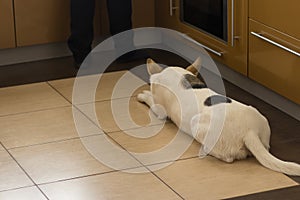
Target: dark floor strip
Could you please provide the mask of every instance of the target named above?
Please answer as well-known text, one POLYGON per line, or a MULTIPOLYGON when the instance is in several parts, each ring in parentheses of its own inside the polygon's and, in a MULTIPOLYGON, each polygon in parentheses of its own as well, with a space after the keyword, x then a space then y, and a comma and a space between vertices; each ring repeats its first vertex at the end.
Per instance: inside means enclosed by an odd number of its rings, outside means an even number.
POLYGON ((71 57, 63 57, 65 58, 60 58, 38 61, 25 63, 3 66, 0 67, 0 87, 5 87, 26 84, 40 82, 57 79, 72 77, 76 76, 77 70, 73 66, 73 61, 71 57))
MULTIPOLYGON (((0 87, 4 87, 20 85, 53 80, 74 77, 77 75, 78 69, 75 68, 74 62, 72 57, 61 57, 63 58, 58 58, 24 63, 4 66, 0 66, 0 87)), ((177 57, 173 57, 172 59, 167 59, 172 56, 172 53, 160 50, 146 49, 147 50, 140 50, 143 51, 143 57, 132 60, 129 60, 125 62, 114 62, 107 68, 105 72, 108 72, 133 69, 132 68, 146 63, 146 58, 149 57, 159 60, 160 57, 167 58, 162 62, 166 64, 186 63, 184 60, 177 57)), ((82 69, 82 75, 89 74, 97 73, 97 69, 82 69)))
POLYGON ((294 186, 296 187, 292 187, 265 192, 249 195, 233 198, 229 198, 232 200, 299 200, 300 198, 300 186, 294 186))

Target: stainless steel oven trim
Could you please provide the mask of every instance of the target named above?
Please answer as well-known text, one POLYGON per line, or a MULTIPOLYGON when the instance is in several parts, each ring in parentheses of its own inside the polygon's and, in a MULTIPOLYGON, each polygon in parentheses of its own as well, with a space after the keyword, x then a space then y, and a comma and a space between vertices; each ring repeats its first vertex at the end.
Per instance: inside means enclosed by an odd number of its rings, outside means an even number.
POLYGON ((181 34, 183 38, 201 47, 202 47, 208 51, 220 57, 222 57, 223 53, 224 52, 220 52, 213 49, 207 46, 202 44, 195 40, 185 34, 181 33, 183 34, 181 34))
POLYGON ((232 22, 231 26, 232 24, 231 29, 232 27, 231 32, 231 45, 233 48, 235 44, 234 39, 235 41, 235 0, 231 0, 231 9, 232 7, 231 12, 231 24, 232 22))

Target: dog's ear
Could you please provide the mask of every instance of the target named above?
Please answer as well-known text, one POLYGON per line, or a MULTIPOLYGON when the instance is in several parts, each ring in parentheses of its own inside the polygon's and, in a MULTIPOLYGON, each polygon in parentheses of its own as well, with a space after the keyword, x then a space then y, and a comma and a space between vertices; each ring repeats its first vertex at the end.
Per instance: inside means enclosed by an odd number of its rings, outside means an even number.
POLYGON ((195 75, 197 75, 199 73, 201 66, 202 62, 201 57, 198 57, 193 64, 186 68, 186 70, 191 72, 195 75))
POLYGON ((156 63, 156 62, 149 58, 147 60, 147 68, 148 72, 150 75, 154 74, 159 73, 164 69, 156 63))

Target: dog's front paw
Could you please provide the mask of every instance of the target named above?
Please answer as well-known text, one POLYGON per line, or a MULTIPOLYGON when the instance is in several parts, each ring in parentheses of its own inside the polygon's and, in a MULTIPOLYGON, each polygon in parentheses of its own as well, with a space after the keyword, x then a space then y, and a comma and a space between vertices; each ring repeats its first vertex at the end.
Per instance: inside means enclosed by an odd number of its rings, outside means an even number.
POLYGON ((148 103, 146 102, 150 99, 152 99, 151 91, 147 90, 145 90, 141 93, 139 93, 137 97, 138 101, 144 103, 148 103))
POLYGON ((137 96, 137 100, 140 102, 144 103, 145 102, 147 97, 146 96, 144 93, 139 93, 137 96))

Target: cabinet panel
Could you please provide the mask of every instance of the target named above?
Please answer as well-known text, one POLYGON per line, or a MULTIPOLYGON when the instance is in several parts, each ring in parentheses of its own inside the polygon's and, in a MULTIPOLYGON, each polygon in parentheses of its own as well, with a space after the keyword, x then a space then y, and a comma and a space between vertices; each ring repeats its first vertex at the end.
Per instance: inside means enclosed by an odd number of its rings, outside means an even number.
POLYGON ((300 104, 300 81, 299 77, 300 71, 300 57, 269 42, 273 41, 296 52, 300 52, 300 41, 293 38, 270 27, 268 27, 253 20, 250 20, 249 50, 249 77, 271 89, 297 103, 300 104), (263 36, 267 41, 259 37, 257 36, 263 36), (260 35, 256 36, 252 33, 257 33, 260 35))
POLYGON ((250 18, 272 27, 299 39, 300 39, 300 27, 297 23, 300 18, 300 14, 299 10, 300 6, 300 0, 284 0, 286 1, 280 0, 249 0, 250 12, 250 18))
POLYGON ((1 0, 0 3, 0 49, 6 48, 10 48, 15 47, 15 37, 14 26, 13 9, 12 0, 1 0))
POLYGON ((154 13, 154 0, 140 1, 142 0, 132 0, 132 5, 133 11, 132 15, 133 21, 133 26, 134 28, 143 27, 153 27, 155 23, 154 20, 155 20, 154 13))
POLYGON ((65 41, 69 35, 70 19, 69 21, 70 9, 69 1, 59 0, 19 0, 14 0, 15 4, 16 35, 17 39, 17 46, 22 46, 55 42, 65 41))

